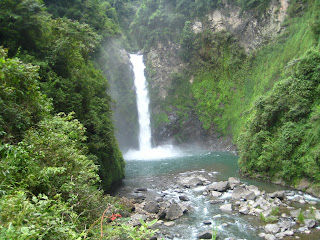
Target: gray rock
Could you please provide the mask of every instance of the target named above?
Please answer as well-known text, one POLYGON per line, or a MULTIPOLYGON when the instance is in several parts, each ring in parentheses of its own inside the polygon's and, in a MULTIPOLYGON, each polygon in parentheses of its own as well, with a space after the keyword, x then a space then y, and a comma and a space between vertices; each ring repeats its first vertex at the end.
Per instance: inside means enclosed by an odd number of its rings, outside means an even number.
POLYGON ((249 212, 249 208, 248 210, 247 206, 243 206, 239 208, 239 213, 247 215, 249 212))
POLYGON ((221 211, 229 213, 232 212, 232 204, 226 204, 221 206, 220 205, 220 209, 221 211))
POLYGON ((302 209, 294 209, 296 210, 292 210, 289 212, 291 217, 297 218, 301 210, 302 209))
POLYGON ((279 226, 276 224, 267 224, 264 228, 266 229, 264 230, 268 233, 272 233, 275 234, 279 232, 280 230, 279 226))
POLYGON ((220 192, 216 191, 212 191, 211 194, 213 197, 219 197, 223 194, 220 192))
POLYGON ((212 204, 217 204, 222 203, 225 201, 221 199, 219 200, 210 200, 209 203, 212 204))
POLYGON ((308 228, 312 228, 315 227, 316 223, 314 219, 305 219, 304 221, 304 225, 308 228))
POLYGON ((164 222, 164 225, 168 227, 171 227, 175 225, 175 222, 171 221, 167 222, 164 222))
POLYGON ((265 237, 266 240, 276 240, 276 237, 274 235, 270 234, 266 234, 265 237))
POLYGON ((182 201, 187 201, 191 200, 187 197, 188 196, 183 195, 179 196, 179 199, 182 201))
POLYGON ((283 232, 286 236, 293 236, 294 234, 295 233, 291 230, 288 230, 283 232))
POLYGON ((296 224, 294 222, 286 221, 287 220, 284 221, 280 223, 279 222, 279 227, 285 230, 286 230, 290 228, 296 224))
POLYGON ((231 189, 233 189, 237 186, 240 185, 240 180, 236 178, 232 177, 231 176, 228 180, 229 184, 231 189))
POLYGON ((179 204, 172 204, 167 211, 165 218, 169 220, 174 220, 180 218, 183 214, 183 210, 179 204))
POLYGON ((134 190, 134 192, 139 193, 140 192, 144 192, 148 191, 147 188, 138 188, 134 190))
POLYGON ((223 192, 229 189, 230 187, 229 182, 227 181, 223 181, 219 182, 213 183, 208 186, 208 190, 213 191, 223 192))
POLYGON ((260 196, 261 194, 261 192, 258 187, 254 186, 255 185, 251 185, 246 187, 247 189, 248 190, 254 192, 254 193, 256 196, 260 196))
POLYGON ((254 200, 256 197, 255 193, 251 191, 246 189, 243 187, 239 187, 235 189, 232 194, 232 199, 237 200, 243 199, 246 200, 254 200))
POLYGON ((317 221, 320 221, 320 210, 315 210, 315 212, 314 216, 317 221))
POLYGON ((283 200, 285 197, 285 191, 277 191, 273 193, 271 193, 268 195, 272 198, 280 198, 278 199, 283 200))
POLYGON ((151 201, 152 202, 147 202, 144 207, 143 209, 146 211, 150 213, 155 213, 156 215, 159 211, 159 206, 157 202, 151 201))
POLYGON ((147 220, 147 216, 143 214, 135 214, 131 216, 131 221, 133 226, 136 226, 141 225, 140 219, 143 219, 141 220, 145 221, 147 220))
POLYGON ((191 186, 189 185, 194 186, 198 186, 203 185, 203 181, 201 179, 197 178, 193 178, 189 180, 188 185, 191 186))
POLYGON ((203 233, 199 234, 198 239, 212 239, 212 235, 211 231, 204 231, 206 232, 201 232, 203 233))

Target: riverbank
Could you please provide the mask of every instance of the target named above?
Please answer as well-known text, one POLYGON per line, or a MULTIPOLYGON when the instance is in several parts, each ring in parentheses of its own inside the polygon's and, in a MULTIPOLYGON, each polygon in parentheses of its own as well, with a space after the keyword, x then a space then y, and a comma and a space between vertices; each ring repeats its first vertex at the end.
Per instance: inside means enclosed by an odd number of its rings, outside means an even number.
POLYGON ((308 195, 269 183, 242 178, 237 173, 237 157, 226 153, 208 153, 175 159, 167 159, 148 161, 127 161, 127 176, 122 187, 117 191, 116 195, 128 197, 134 202, 135 210, 131 216, 133 224, 139 224, 138 217, 148 221, 159 219, 154 228, 161 230, 157 236, 167 239, 198 239, 202 233, 208 236, 216 227, 220 239, 285 239, 293 236, 302 239, 320 239, 320 232, 316 227, 319 221, 319 201, 308 195), (302 224, 298 218, 299 214, 303 214, 305 220, 302 224), (268 223, 271 219, 275 223, 268 223))

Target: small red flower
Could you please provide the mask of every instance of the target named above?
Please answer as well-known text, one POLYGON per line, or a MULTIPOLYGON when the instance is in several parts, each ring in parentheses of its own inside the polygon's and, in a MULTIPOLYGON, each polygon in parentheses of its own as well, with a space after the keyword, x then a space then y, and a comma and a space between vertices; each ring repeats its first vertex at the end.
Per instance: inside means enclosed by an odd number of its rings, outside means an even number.
POLYGON ((119 214, 114 214, 114 213, 109 217, 108 218, 112 221, 113 221, 117 219, 119 217, 123 217, 119 214))

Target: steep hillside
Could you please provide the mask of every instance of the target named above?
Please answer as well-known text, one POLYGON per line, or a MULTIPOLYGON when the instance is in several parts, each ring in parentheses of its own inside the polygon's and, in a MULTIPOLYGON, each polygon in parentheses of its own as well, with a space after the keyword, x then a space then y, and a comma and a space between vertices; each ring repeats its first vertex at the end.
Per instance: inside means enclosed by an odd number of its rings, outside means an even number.
MULTIPOLYGON (((181 1, 154 3, 147 1, 142 5, 132 25, 132 29, 145 37, 137 39, 139 45, 143 47, 146 59, 148 80, 151 94, 151 102, 154 136, 156 143, 169 141, 178 144, 195 142, 212 149, 225 150, 230 149, 231 141, 241 148, 239 153, 241 158, 250 156, 250 164, 259 163, 257 156, 262 160, 265 156, 261 149, 261 145, 257 146, 259 155, 252 155, 244 147, 244 137, 237 141, 240 132, 246 132, 245 122, 252 120, 257 113, 254 109, 260 97, 265 96, 276 90, 272 90, 276 83, 291 76, 295 77, 291 66, 296 65, 309 49, 319 52, 319 1, 315 0, 306 1, 297 0, 295 1, 227 1, 194 3, 193 1, 181 1)), ((246 169, 246 165, 249 161, 242 161, 241 168, 246 169)), ((308 174, 298 174, 295 178, 300 179, 308 174)), ((283 126, 274 121, 274 129, 283 126)), ((313 102, 308 102, 308 108, 313 109, 313 102)), ((293 178, 288 178, 287 182, 292 183, 293 178)), ((294 161, 289 155, 285 158, 294 161)), ((254 169, 258 172, 267 170, 254 169)), ((312 90, 315 95, 316 87, 312 90)), ((268 177, 274 176, 272 172, 268 177)), ((252 143, 249 148, 253 147, 252 143)))

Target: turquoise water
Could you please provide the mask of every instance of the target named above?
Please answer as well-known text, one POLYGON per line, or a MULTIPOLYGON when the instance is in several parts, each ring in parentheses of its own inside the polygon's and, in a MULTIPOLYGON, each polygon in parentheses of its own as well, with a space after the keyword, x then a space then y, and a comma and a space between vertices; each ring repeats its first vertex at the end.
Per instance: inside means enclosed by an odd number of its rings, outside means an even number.
MULTIPOLYGON (((216 228, 221 239, 229 238, 238 239, 256 240, 261 239, 258 235, 261 231, 259 228, 261 222, 258 217, 249 216, 245 216, 235 212, 231 214, 221 212, 219 208, 222 204, 209 204, 210 197, 202 195, 205 187, 201 186, 195 188, 185 189, 179 185, 177 180, 185 176, 196 175, 201 175, 211 181, 224 181, 231 177, 236 177, 246 184, 252 184, 267 192, 271 192, 282 189, 283 187, 265 182, 256 181, 240 177, 238 173, 238 156, 231 153, 219 152, 208 152, 190 151, 184 153, 179 157, 163 159, 149 160, 131 160, 126 162, 126 177, 121 188, 118 191, 119 195, 130 197, 136 197, 137 195, 133 193, 133 189, 143 187, 148 188, 148 196, 147 200, 152 200, 164 193, 179 202, 179 195, 184 194, 190 198, 189 202, 191 209, 187 214, 175 221, 175 226, 169 228, 165 227, 159 226, 160 230, 165 233, 163 237, 166 239, 196 239, 200 232, 216 228), (207 226, 202 223, 205 221, 211 221, 213 225, 207 226), (179 192, 183 189, 183 193, 179 192)), ((222 196, 228 203, 231 194, 227 193, 222 196)))

